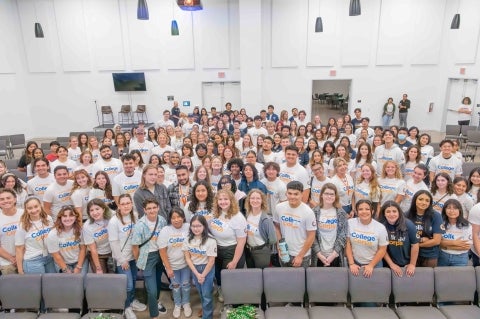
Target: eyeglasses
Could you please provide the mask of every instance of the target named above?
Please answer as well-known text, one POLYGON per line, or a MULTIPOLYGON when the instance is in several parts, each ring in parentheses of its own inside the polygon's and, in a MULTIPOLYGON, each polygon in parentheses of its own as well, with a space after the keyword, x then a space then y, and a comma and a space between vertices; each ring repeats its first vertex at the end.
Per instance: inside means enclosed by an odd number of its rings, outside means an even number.
POLYGON ((321 194, 329 197, 334 197, 335 195, 335 193, 325 193, 321 194))

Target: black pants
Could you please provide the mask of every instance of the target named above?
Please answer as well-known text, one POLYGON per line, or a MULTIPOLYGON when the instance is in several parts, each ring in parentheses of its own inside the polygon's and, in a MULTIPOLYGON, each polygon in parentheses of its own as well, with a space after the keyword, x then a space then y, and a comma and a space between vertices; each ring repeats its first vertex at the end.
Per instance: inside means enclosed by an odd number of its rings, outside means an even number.
MULTIPOLYGON (((226 269, 228 264, 232 261, 235 253, 236 245, 230 246, 217 246, 217 256, 215 260, 215 276, 218 286, 221 286, 221 276, 220 274, 222 269, 226 269)), ((242 255, 237 264, 235 269, 240 269, 244 268, 245 262, 245 256, 242 252, 242 255)))

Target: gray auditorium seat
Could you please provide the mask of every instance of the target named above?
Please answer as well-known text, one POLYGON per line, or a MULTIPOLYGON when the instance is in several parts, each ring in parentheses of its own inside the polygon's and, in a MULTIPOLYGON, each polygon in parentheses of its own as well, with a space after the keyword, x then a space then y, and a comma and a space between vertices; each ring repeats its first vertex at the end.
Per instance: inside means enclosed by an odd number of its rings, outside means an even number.
POLYGON ((10 313, 0 314, 0 318, 5 319, 33 319, 37 318, 40 306, 41 296, 41 274, 31 274, 15 275, 4 275, 0 276, 0 299, 4 309, 15 309, 16 313, 10 313), (25 310, 29 310, 31 312, 22 312, 25 310))
POLYGON ((310 319, 335 319, 344 318, 346 319, 353 318, 352 312, 346 307, 348 300, 348 270, 344 267, 310 267, 306 269, 306 284, 310 305, 308 311, 310 319), (327 304, 332 303, 338 306, 313 305, 313 303, 327 304))
MULTIPOLYGON (((101 313, 94 310, 104 309, 115 310, 121 310, 121 314, 108 313, 118 319, 123 318, 124 305, 126 297, 127 282, 126 275, 120 274, 98 274, 88 273, 85 278, 85 294, 88 306, 89 312, 81 318, 86 319, 94 318, 101 313)), ((106 313, 104 310, 102 313, 106 313)))
POLYGON ((458 267, 436 267, 434 271, 435 275, 435 291, 438 303, 464 303, 466 304, 445 305, 439 304, 439 308, 446 318, 451 319, 476 319, 480 318, 480 307, 473 305, 474 296, 476 289, 476 278, 475 269, 470 266, 460 266, 458 267))
POLYGON ((82 308, 84 294, 83 275, 79 274, 64 274, 57 273, 53 274, 42 274, 42 295, 47 312, 39 316, 39 319, 80 319, 80 313, 56 313, 55 309, 61 308, 76 309, 80 312, 82 308))
POLYGON ((433 268, 427 267, 417 267, 414 276, 409 277, 405 274, 401 277, 396 276, 392 271, 392 289, 395 301, 397 315, 401 319, 416 319, 420 318, 425 319, 438 319, 445 318, 437 308, 432 306, 435 287, 434 282, 434 272, 433 268))
MULTIPOLYGON (((221 271, 222 283, 222 290, 224 298, 224 305, 260 304, 263 291, 262 269, 233 269, 231 270, 225 269, 221 271)), ((259 319, 264 318, 264 312, 257 306, 257 318, 259 319)), ((227 311, 223 311, 220 318, 224 319, 227 318, 227 311)))
POLYGON ((265 268, 263 271, 263 282, 267 305, 267 308, 265 312, 265 318, 270 319, 309 319, 308 314, 306 309, 302 306, 294 306, 288 307, 278 306, 274 306, 270 303, 301 303, 303 306, 305 290, 305 269, 301 267, 297 268, 265 268))

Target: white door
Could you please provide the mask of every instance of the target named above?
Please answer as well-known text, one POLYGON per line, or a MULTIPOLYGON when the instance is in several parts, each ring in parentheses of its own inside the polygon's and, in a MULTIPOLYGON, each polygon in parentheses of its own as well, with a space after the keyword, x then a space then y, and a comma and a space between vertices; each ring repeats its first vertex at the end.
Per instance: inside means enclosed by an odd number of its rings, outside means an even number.
POLYGON ((240 82, 202 82, 203 105, 209 111, 211 107, 216 107, 217 111, 222 112, 225 108, 225 104, 229 101, 232 105, 232 109, 239 109, 241 106, 241 97, 240 82))
POLYGON ((449 81, 449 85, 445 108, 446 116, 446 125, 453 125, 458 124, 458 114, 456 111, 461 104, 464 97, 469 97, 472 101, 473 110, 470 125, 478 126, 478 114, 479 110, 475 107, 476 103, 475 98, 476 97, 477 81, 476 79, 462 79, 451 78, 449 81))

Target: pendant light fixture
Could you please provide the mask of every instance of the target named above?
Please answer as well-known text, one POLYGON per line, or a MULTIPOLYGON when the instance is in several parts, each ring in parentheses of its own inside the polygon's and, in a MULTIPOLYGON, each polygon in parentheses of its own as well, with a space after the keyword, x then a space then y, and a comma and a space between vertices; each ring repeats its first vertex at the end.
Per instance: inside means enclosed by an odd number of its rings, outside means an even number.
POLYGON ((149 20, 149 15, 148 6, 146 0, 138 0, 137 15, 137 19, 140 20, 149 20))
POLYGON ((179 34, 179 30, 177 21, 175 19, 175 2, 173 2, 172 5, 172 13, 171 30, 171 36, 178 36, 179 34))
MULTIPOLYGON (((41 22, 35 22, 34 27, 35 37, 38 38, 44 38, 44 35, 42 27, 40 23, 41 22)), ((35 21, 38 21, 36 7, 36 1, 34 1, 34 7, 35 21)))
POLYGON ((361 9, 360 0, 350 0, 349 12, 349 16, 357 16, 361 15, 361 9))
POLYGON ((451 29, 459 29, 460 25, 460 14, 458 13, 459 11, 460 4, 460 0, 458 2, 457 12, 454 16, 451 23, 451 29))
POLYGON ((320 0, 319 3, 319 15, 316 19, 315 28, 315 32, 318 33, 323 32, 323 24, 322 19, 320 15, 320 0))

